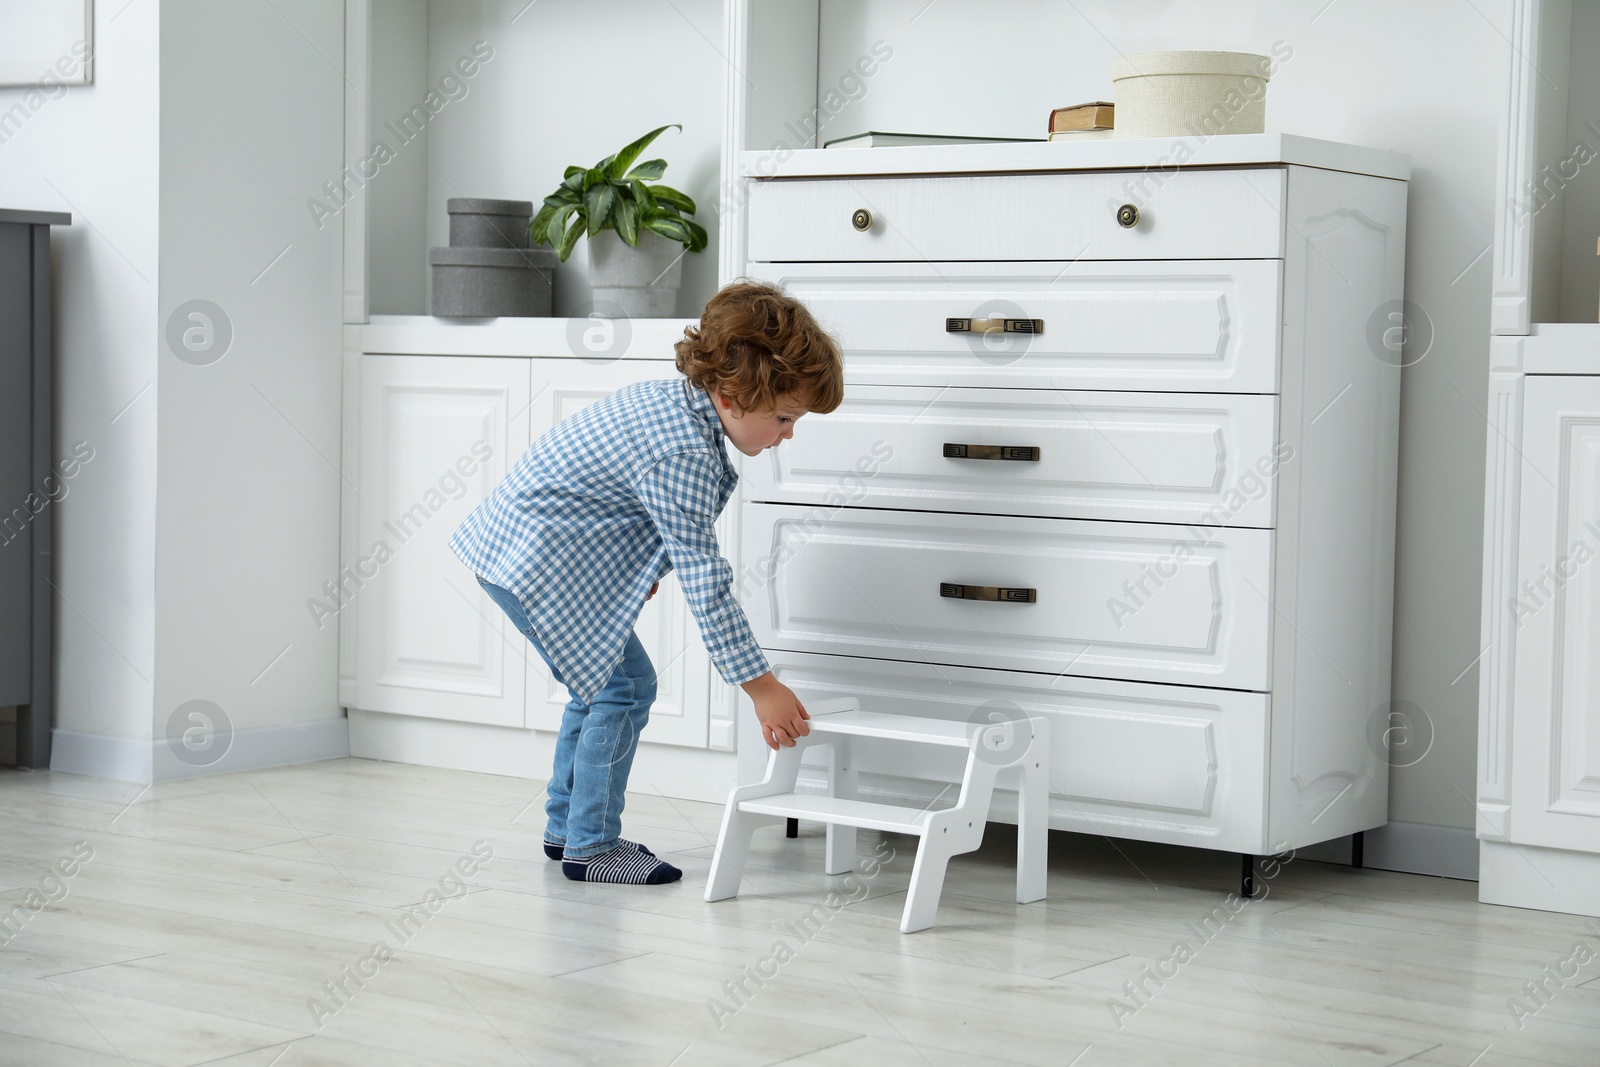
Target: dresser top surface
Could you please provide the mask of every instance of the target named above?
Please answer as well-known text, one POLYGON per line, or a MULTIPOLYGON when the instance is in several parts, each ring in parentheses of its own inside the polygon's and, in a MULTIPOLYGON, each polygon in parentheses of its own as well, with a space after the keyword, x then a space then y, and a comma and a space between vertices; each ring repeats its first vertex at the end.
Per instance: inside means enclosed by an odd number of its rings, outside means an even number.
POLYGON ((61 212, 0 208, 0 223, 40 224, 45 225, 70 225, 71 213, 61 212))
POLYGON ((841 177, 892 175, 1046 172, 1292 164, 1407 181, 1411 172, 1409 154, 1281 133, 1212 136, 982 144, 791 150, 785 159, 777 149, 741 152, 739 167, 741 176, 760 178, 841 177))

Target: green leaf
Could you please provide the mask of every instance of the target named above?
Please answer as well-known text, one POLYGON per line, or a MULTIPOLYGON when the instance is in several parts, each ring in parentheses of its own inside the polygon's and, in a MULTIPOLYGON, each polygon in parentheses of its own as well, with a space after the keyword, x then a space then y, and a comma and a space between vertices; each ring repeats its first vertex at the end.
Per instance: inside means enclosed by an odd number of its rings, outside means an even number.
POLYGON ((581 192, 584 187, 585 176, 588 172, 578 167, 568 167, 566 175, 557 192, 568 191, 575 193, 581 192))
POLYGON ((683 222, 688 229, 692 239, 688 245, 689 252, 701 252, 708 246, 708 235, 706 229, 692 220, 684 219, 683 222))
POLYGON ((667 162, 663 159, 655 159, 635 166, 624 178, 629 179, 656 180, 662 177, 667 166, 667 162))
POLYGON ((565 169, 563 176, 564 180, 570 179, 575 175, 581 174, 585 172, 585 168, 578 166, 570 166, 565 169))
POLYGON ((613 179, 622 179, 636 159, 651 142, 668 128, 673 127, 682 130, 682 124, 668 124, 660 127, 640 138, 616 153, 606 168, 606 176, 613 179))
POLYGON ((587 194, 590 189, 606 180, 605 170, 598 166, 584 173, 582 181, 582 191, 587 194))
POLYGON ((615 229, 624 242, 630 246, 636 247, 638 243, 639 209, 634 201, 623 198, 618 201, 615 216, 615 229))
POLYGON ((585 208, 588 216, 587 235, 591 237, 607 226, 613 208, 617 202, 617 190, 610 182, 604 182, 589 191, 586 197, 585 208))
POLYGON ((662 215, 651 219, 644 224, 646 228, 662 236, 687 245, 691 244, 693 240, 691 233, 688 229, 685 220, 674 216, 666 216, 662 215))
POLYGON ((651 191, 656 200, 664 204, 670 205, 690 214, 695 213, 696 209, 695 203, 689 196, 674 188, 657 183, 651 187, 651 191))
POLYGON ((577 242, 583 235, 585 231, 584 221, 580 218, 574 220, 572 225, 563 236, 557 249, 560 261, 566 262, 577 242))
POLYGON ((643 181, 634 180, 629 183, 634 199, 642 212, 655 212, 657 202, 651 189, 643 181))
POLYGON ((549 223, 555 213, 556 207, 549 204, 547 199, 546 203, 532 219, 529 226, 529 234, 531 243, 536 246, 548 244, 548 237, 549 223))
POLYGON ((546 233, 546 242, 553 248, 558 248, 565 239, 567 223, 574 213, 579 213, 579 222, 574 225, 581 229, 583 218, 581 211, 581 206, 577 204, 566 204, 556 209, 548 222, 546 233))

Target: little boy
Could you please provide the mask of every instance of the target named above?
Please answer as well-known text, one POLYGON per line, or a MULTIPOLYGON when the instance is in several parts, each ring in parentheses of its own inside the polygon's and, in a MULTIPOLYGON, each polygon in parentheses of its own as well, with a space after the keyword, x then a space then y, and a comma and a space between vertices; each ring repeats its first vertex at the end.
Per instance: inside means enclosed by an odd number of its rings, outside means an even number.
POLYGON ((656 674, 632 626, 666 571, 675 570, 713 662, 727 683, 740 685, 753 701, 764 741, 774 749, 808 733, 807 713, 795 694, 772 675, 732 589, 733 567, 720 556, 713 526, 738 480, 723 440, 752 458, 792 436, 794 424, 805 412, 832 412, 843 399, 840 349, 799 302, 772 286, 739 281, 718 291, 675 347, 681 378, 634 383, 565 419, 541 437, 456 532, 449 544, 570 693, 558 736, 548 791, 545 851, 572 880, 644 884, 674 882, 682 871, 620 835, 625 788, 639 735, 656 692, 656 674))

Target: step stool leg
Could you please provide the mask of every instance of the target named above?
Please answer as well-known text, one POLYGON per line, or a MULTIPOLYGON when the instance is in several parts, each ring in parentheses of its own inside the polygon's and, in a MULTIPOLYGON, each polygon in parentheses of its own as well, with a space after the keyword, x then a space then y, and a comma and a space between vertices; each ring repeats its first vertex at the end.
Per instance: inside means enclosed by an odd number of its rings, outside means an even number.
POLYGON ((911 933, 931 927, 934 923, 950 853, 936 837, 940 832, 934 828, 931 833, 923 838, 918 849, 909 885, 907 900, 900 929, 902 933, 911 933))
POLYGON ((798 838, 799 822, 798 818, 788 818, 786 822, 785 837, 789 839, 794 839, 798 838))
POLYGON ((706 902, 713 902, 738 895, 743 869, 747 862, 754 829, 763 824, 771 822, 773 818, 737 811, 730 807, 725 816, 711 865, 705 897, 706 902))
POLYGON ((1025 904, 1044 899, 1046 895, 1048 859, 1048 820, 1049 786, 1040 755, 1030 752, 1020 770, 1021 780, 1018 796, 1019 815, 1018 820, 1017 902, 1025 904))
MULTIPOLYGON (((828 823, 825 852, 825 873, 829 875, 841 875, 854 870, 857 864, 857 831, 855 827, 828 823)), ((856 772, 849 766, 850 762, 848 738, 840 736, 831 743, 828 765, 829 796, 845 799, 856 799, 856 772)))
POLYGON ((776 816, 751 814, 738 809, 741 801, 791 792, 797 779, 801 750, 798 745, 770 755, 765 776, 761 783, 737 787, 730 793, 709 872, 705 900, 711 902, 734 896, 738 892, 754 829, 778 821, 776 816))

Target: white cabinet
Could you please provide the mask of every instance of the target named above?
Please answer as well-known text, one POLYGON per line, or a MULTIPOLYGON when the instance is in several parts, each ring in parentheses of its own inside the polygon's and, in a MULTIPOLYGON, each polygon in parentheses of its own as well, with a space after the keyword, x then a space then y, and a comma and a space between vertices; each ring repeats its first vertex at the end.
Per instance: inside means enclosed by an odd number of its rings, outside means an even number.
MULTIPOLYGON (((738 535, 741 573, 757 576, 744 602, 777 674, 806 699, 855 694, 874 708, 981 720, 995 705, 1052 719, 1052 827, 1258 854, 1305 846, 1385 824, 1389 764, 1372 724, 1389 706, 1399 366, 1373 334, 1402 296, 1407 162, 1364 149, 1284 137, 1268 157, 1156 176, 1166 143, 1103 142, 1106 164, 1044 144, 1003 152, 916 148, 745 154, 738 163, 745 196, 744 272, 780 284, 807 304, 844 348, 847 396, 837 412, 805 418, 788 444, 744 465, 738 535), (987 320, 1010 320, 1009 332, 981 332, 987 320)), ((856 768, 862 793, 922 806, 911 780, 941 773, 885 750, 856 768)), ((739 732, 742 774, 759 764, 755 731, 739 732)))
POLYGON ((447 545, 454 530, 503 477, 528 444, 529 360, 371 355, 361 359, 357 557, 346 560, 341 575, 357 605, 356 703, 367 710, 521 727, 525 720, 526 641, 481 589, 447 545))
MULTIPOLYGON (((551 679, 545 666, 448 547, 448 540, 465 516, 488 495, 532 442, 565 417, 633 381, 677 376, 673 363, 662 359, 604 359, 370 354, 356 356, 359 375, 357 525, 344 570, 355 606, 355 706, 364 711, 549 731, 558 729, 568 692, 551 679)), ((641 741, 703 749, 708 746, 710 660, 674 575, 669 573, 635 625, 659 675, 658 696, 641 741)))
POLYGON ((1529 376, 1525 387, 1522 453, 1523 474, 1517 573, 1515 707, 1511 746, 1511 817, 1506 828, 1509 842, 1600 854, 1600 376, 1529 376))
POLYGON ((1506 125, 1502 128, 1497 190, 1487 412, 1482 620, 1479 686, 1477 825, 1481 902, 1600 916, 1600 552, 1600 325, 1596 324, 1594 222, 1600 211, 1593 184, 1540 185, 1590 121, 1593 101, 1580 76, 1600 38, 1600 6, 1556 0, 1513 0, 1506 125))

